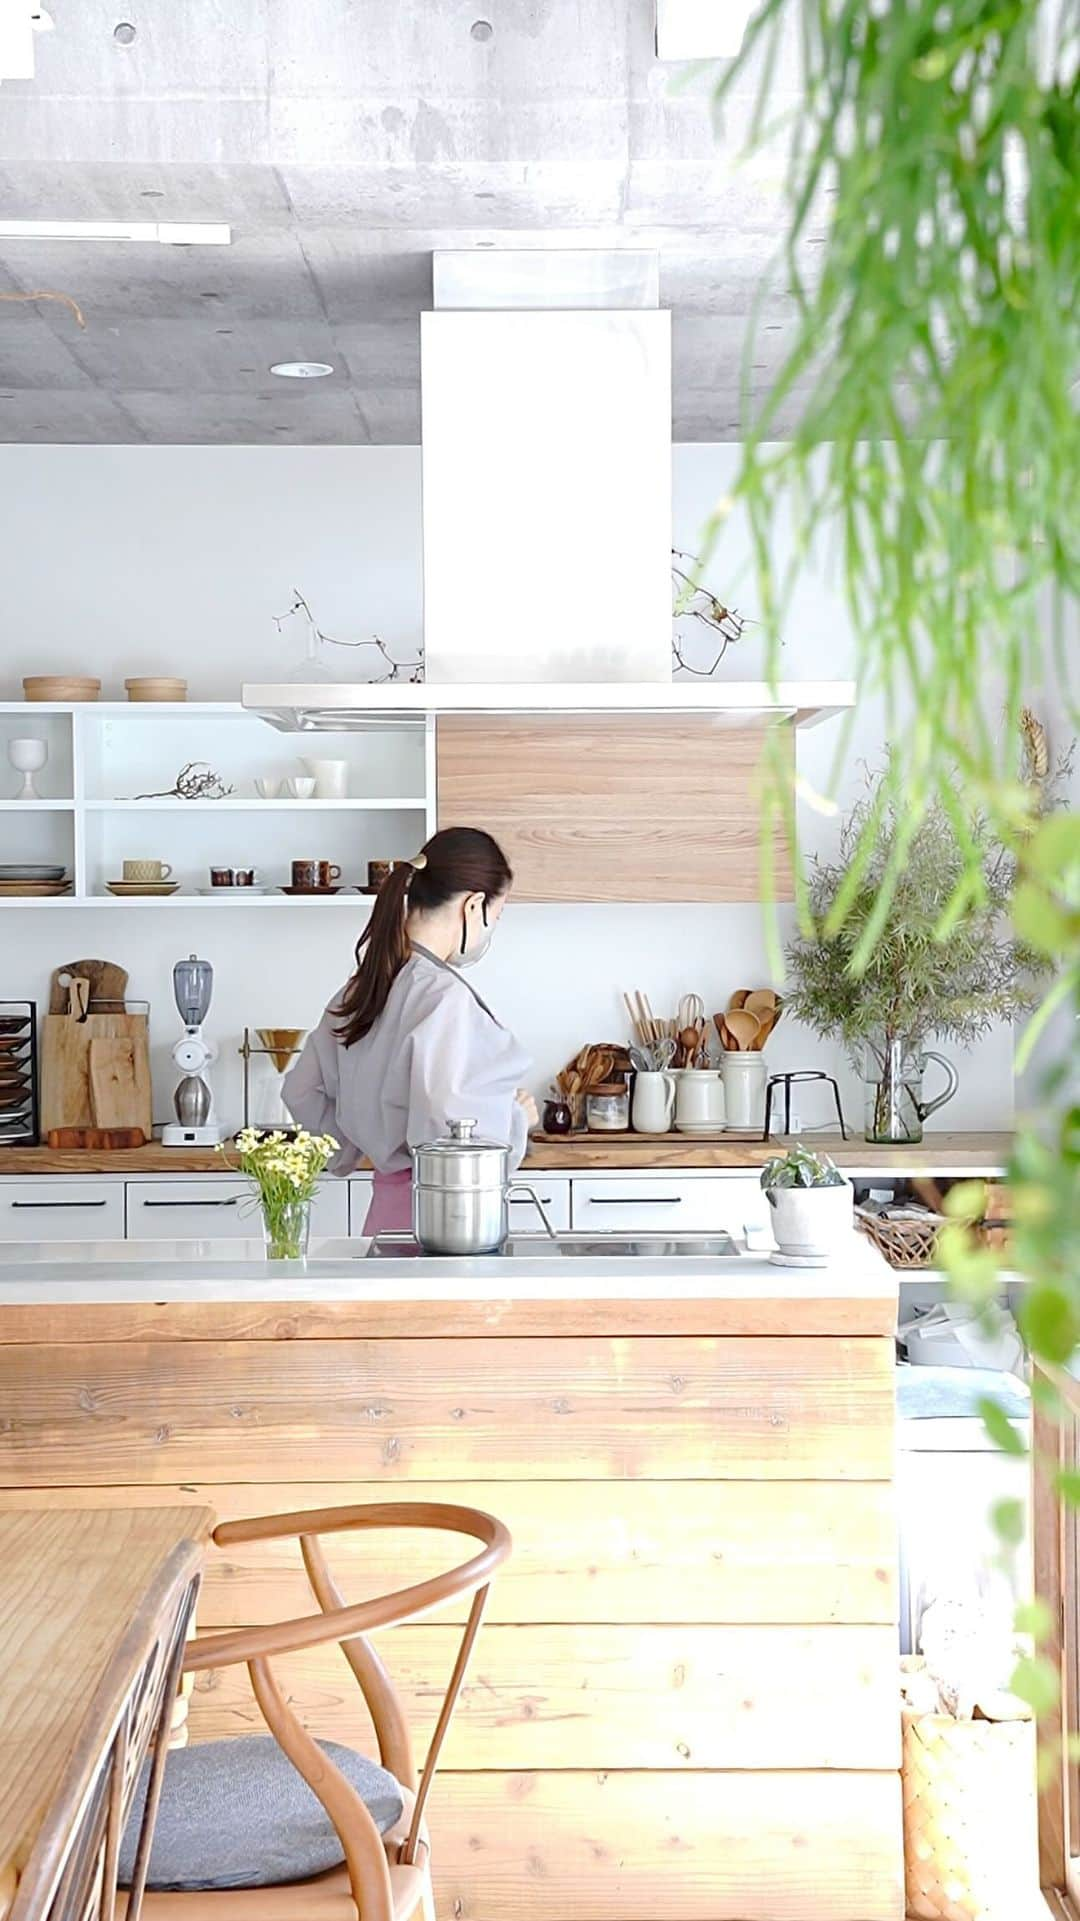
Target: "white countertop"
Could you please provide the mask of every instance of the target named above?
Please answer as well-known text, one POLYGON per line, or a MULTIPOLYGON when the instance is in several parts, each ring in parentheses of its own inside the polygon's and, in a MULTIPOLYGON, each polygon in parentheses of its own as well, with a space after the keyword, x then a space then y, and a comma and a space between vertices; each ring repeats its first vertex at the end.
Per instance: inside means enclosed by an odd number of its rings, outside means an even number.
POLYGON ((536 1254, 458 1258, 424 1256, 366 1259, 366 1239, 315 1239, 307 1263, 267 1262, 260 1241, 198 1241, 0 1242, 0 1317, 5 1306, 76 1303, 81 1305, 162 1302, 446 1301, 458 1298, 474 1302, 536 1299, 601 1300, 666 1298, 703 1299, 743 1296, 748 1290, 810 1301, 821 1295, 881 1296, 896 1280, 865 1237, 852 1233, 842 1252, 826 1268, 806 1269, 775 1265, 765 1252, 741 1251, 737 1257, 640 1255, 568 1259, 545 1251, 539 1235, 536 1254))

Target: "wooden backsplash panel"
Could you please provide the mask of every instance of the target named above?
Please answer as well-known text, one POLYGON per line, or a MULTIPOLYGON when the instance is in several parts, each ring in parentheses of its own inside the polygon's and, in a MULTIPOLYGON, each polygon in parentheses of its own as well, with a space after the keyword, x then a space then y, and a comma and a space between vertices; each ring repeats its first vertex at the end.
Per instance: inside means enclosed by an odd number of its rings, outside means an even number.
MULTIPOLYGON (((515 872, 514 898, 532 901, 757 902, 761 897, 760 796, 764 734, 760 728, 731 728, 705 716, 671 718, 463 717, 441 718, 437 732, 439 826, 467 824, 485 827, 504 845, 515 872)), ((775 850, 776 892, 780 901, 794 898, 790 857, 779 833, 775 850)), ((794 769, 794 734, 790 727, 782 738, 784 754, 794 769)))

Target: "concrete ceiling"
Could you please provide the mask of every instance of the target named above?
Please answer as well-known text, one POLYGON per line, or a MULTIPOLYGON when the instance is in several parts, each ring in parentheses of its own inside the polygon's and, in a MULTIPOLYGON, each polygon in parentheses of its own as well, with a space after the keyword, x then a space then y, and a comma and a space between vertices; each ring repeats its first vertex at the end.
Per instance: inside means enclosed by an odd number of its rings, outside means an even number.
MULTIPOLYGON (((0 87, 0 215, 8 218, 227 221, 234 231, 231 247, 183 248, 87 241, 0 240, 0 292, 54 289, 72 295, 86 314, 85 332, 62 305, 0 303, 0 437, 3 441, 405 443, 419 439, 418 313, 431 304, 430 255, 439 246, 650 246, 661 253, 661 303, 673 309, 677 440, 739 438, 741 371, 753 301, 784 230, 782 149, 738 164, 752 99, 747 85, 717 132, 706 78, 655 62, 651 0, 295 0, 53 0, 54 32, 37 38, 37 78, 0 87), (289 382, 269 375, 273 361, 325 359, 336 371, 320 382, 289 382), (130 45, 114 37, 122 20, 137 29, 130 45)), ((750 368, 755 397, 765 394, 792 334, 792 302, 779 275, 763 302, 750 368)), ((772 79, 771 111, 797 108, 793 52, 772 79)))

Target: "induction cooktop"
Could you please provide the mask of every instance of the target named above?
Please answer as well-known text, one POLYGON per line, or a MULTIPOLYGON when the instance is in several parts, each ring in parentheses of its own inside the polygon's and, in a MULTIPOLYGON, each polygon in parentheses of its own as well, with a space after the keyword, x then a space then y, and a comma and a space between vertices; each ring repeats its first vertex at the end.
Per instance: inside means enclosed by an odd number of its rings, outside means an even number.
MULTIPOLYGON (((498 1252, 486 1257, 502 1259, 540 1258, 593 1259, 598 1257, 627 1258, 738 1258, 739 1248, 725 1231, 709 1234, 589 1234, 561 1233, 553 1237, 538 1233, 513 1235, 498 1252)), ((406 1258, 423 1255, 424 1251, 410 1234, 391 1234, 374 1237, 367 1251, 367 1258, 406 1258)), ((426 1254, 424 1258, 442 1258, 426 1254)))

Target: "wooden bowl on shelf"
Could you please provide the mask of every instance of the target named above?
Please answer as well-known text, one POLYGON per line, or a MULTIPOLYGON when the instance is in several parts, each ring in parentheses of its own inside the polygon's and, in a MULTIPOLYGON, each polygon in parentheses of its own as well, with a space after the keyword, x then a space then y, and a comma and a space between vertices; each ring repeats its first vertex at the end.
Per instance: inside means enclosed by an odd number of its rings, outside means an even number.
POLYGON ((129 702, 184 702, 187 698, 187 680, 182 678, 163 676, 126 677, 124 684, 129 702))
POLYGON ((25 676, 22 682, 25 700, 29 702, 60 702, 64 703, 93 702, 99 698, 102 684, 100 678, 85 676, 55 675, 25 676))

